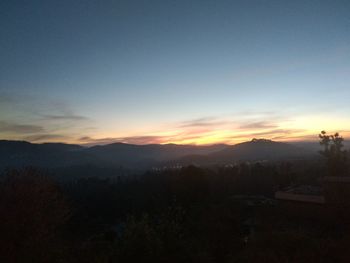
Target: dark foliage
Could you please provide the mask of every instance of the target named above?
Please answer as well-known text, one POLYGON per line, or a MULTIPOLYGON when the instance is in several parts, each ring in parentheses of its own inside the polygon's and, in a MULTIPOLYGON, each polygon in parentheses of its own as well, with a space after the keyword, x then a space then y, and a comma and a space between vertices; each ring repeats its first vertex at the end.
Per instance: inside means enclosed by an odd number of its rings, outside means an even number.
POLYGON ((344 139, 337 132, 333 135, 328 135, 324 130, 319 134, 320 144, 325 148, 320 152, 327 160, 327 164, 329 175, 336 176, 341 176, 345 175, 348 169, 347 164, 347 151, 343 149, 344 145, 343 144, 344 139))
POLYGON ((2 262, 84 262, 88 263, 113 262, 348 262, 349 258, 343 248, 349 244, 347 223, 334 218, 327 220, 310 219, 300 210, 296 213, 291 213, 273 199, 274 192, 280 188, 288 185, 308 183, 318 184, 317 178, 324 175, 322 165, 315 161, 296 161, 273 163, 243 163, 239 165, 202 168, 191 166, 179 169, 149 172, 141 176, 130 176, 101 179, 97 177, 82 178, 56 183, 36 170, 14 171, 7 174, 1 182, 1 250, 2 262))
POLYGON ((30 168, 20 171, 12 171, 7 173, 0 185, 0 213, 1 217, 0 232, 0 262, 57 262, 63 249, 60 238, 60 230, 67 221, 70 215, 70 211, 64 196, 56 184, 50 179, 34 169, 30 168))

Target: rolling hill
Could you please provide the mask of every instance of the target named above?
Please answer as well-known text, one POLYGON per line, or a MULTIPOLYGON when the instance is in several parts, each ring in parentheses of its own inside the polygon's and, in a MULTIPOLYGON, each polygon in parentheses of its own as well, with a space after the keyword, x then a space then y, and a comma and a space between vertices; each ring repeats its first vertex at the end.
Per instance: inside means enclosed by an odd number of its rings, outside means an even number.
POLYGON ((241 161, 266 161, 308 158, 314 156, 315 152, 300 147, 285 143, 266 140, 258 140, 254 139, 251 141, 230 146, 222 144, 207 146, 180 145, 172 144, 158 145, 160 144, 140 145, 117 143, 100 146, 86 147, 75 145, 56 143, 35 144, 21 141, 0 141, 0 168, 11 167, 35 166, 49 168, 88 165, 103 167, 124 167, 130 169, 147 169, 153 166, 180 164, 182 165, 191 164, 205 165, 216 164, 226 164, 241 161))
POLYGON ((88 165, 110 167, 123 166, 129 168, 142 169, 146 169, 157 163, 162 161, 176 159, 191 154, 201 154, 206 155, 224 149, 227 145, 198 146, 169 144, 163 145, 154 144, 146 145, 137 145, 121 143, 116 143, 102 146, 84 147, 77 145, 54 143, 35 144, 23 141, 8 141, 2 140, 0 143, 0 168, 9 167, 37 166, 46 168, 71 166, 88 165))
POLYGON ((278 142, 262 139, 253 139, 253 140, 226 147, 225 149, 206 155, 192 155, 186 156, 174 161, 170 162, 171 165, 176 163, 182 165, 187 165, 191 164, 200 165, 227 164, 243 161, 271 161, 290 160, 312 158, 317 156, 317 152, 312 150, 293 145, 288 143, 278 142))

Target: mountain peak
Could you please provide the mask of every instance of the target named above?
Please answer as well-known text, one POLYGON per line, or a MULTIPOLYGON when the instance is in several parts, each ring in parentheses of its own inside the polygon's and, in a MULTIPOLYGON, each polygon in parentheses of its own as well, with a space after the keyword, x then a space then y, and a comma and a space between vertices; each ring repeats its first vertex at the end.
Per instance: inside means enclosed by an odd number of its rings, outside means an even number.
POLYGON ((254 138, 250 141, 253 143, 271 143, 275 142, 269 139, 263 139, 265 138, 260 139, 254 138))

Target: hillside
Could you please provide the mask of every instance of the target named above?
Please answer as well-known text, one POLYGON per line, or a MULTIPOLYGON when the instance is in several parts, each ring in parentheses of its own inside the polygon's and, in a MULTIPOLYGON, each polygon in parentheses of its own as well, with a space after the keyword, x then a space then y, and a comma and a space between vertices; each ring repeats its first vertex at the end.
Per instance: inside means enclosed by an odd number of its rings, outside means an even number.
POLYGON ((53 143, 36 144, 22 141, 6 141, 0 141, 0 168, 11 167, 35 166, 49 168, 72 166, 91 165, 105 167, 112 167, 121 166, 133 169, 146 169, 161 161, 176 159, 191 154, 209 154, 223 149, 227 147, 226 145, 199 146, 170 144, 162 145, 153 144, 147 145, 138 145, 118 143, 100 146, 84 147, 76 145, 53 143))
POLYGON ((35 144, 23 141, 10 141, 2 140, 0 143, 0 168, 11 167, 33 166, 44 167, 50 167, 69 166, 83 163, 92 162, 95 158, 84 152, 83 146, 58 143, 53 143, 35 144))
POLYGON ((27 142, 17 141, 0 141, 0 168, 11 167, 36 166, 46 168, 54 168, 61 167, 90 165, 100 167, 121 167, 140 170, 158 166, 179 164, 183 165, 194 164, 202 165, 221 164, 227 164, 240 161, 267 161, 308 158, 314 156, 316 152, 290 144, 265 140, 254 140, 230 146, 221 144, 208 146, 178 145, 174 144, 158 145, 160 144, 140 145, 117 143, 102 146, 84 147, 76 145, 53 143, 35 144, 27 142))
POLYGON ((168 163, 169 165, 176 164, 187 165, 191 164, 200 165, 227 164, 243 161, 269 161, 290 160, 310 158, 317 156, 317 152, 304 148, 285 143, 262 139, 253 139, 252 141, 240 143, 235 145, 229 146, 219 151, 205 155, 189 155, 168 163))
POLYGON ((260 160, 274 160, 295 159, 304 158, 309 156, 313 154, 312 152, 303 148, 292 145, 287 143, 277 142, 269 140, 261 139, 254 139, 251 141, 238 144, 234 145, 215 153, 209 155, 209 158, 219 161, 224 162, 228 162, 232 160, 237 161, 244 161, 249 160, 253 161, 260 160))

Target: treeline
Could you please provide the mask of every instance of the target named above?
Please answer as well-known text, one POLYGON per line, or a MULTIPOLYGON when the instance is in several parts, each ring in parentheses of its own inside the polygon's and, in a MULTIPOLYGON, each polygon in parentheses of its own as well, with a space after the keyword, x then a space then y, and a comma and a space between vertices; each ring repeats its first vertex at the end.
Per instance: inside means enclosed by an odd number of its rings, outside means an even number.
POLYGON ((286 186, 297 184, 318 184, 317 178, 324 175, 324 168, 321 163, 310 161, 298 162, 241 164, 233 167, 215 167, 208 169, 191 166, 180 169, 146 173, 141 176, 119 176, 108 179, 99 179, 99 175, 70 181, 57 182, 48 175, 32 168, 18 171, 8 171, 2 177, 0 187, 0 262, 85 262, 89 263, 114 262, 348 262, 348 257, 342 248, 348 245, 347 225, 339 221, 327 222, 296 217, 290 217, 273 198, 275 191, 286 186))

